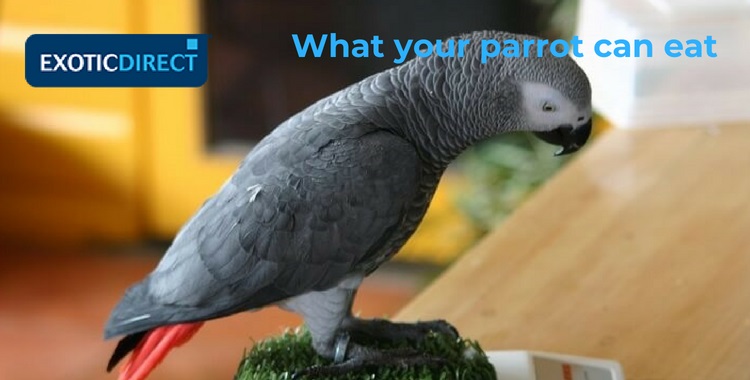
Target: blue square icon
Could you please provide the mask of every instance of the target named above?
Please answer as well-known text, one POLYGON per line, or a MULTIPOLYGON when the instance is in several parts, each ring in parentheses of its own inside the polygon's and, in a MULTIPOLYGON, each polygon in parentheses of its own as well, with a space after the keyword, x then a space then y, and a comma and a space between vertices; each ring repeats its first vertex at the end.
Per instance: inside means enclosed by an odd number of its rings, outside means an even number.
POLYGON ((193 38, 189 39, 187 39, 187 50, 198 50, 198 40, 193 38))

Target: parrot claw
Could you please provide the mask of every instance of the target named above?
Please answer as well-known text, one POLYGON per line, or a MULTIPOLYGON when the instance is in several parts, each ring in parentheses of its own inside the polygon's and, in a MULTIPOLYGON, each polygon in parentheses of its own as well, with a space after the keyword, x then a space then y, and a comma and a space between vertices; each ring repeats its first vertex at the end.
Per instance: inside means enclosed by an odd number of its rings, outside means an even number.
POLYGON ((443 334, 456 338, 460 337, 458 331, 450 324, 443 320, 439 320, 411 323, 396 323, 381 319, 366 320, 355 318, 349 318, 344 324, 343 330, 337 338, 333 354, 334 363, 327 366, 313 366, 299 370, 292 374, 291 379, 331 377, 341 376, 350 373, 383 366, 393 366, 400 367, 423 366, 435 367, 446 364, 447 360, 441 357, 427 355, 417 350, 409 348, 384 350, 364 346, 350 341, 350 334, 359 339, 387 340, 393 342, 400 342, 404 341, 421 342, 431 333, 443 334))
POLYGON ((408 341, 415 342, 422 342, 429 334, 434 333, 442 334, 457 339, 460 337, 458 330, 445 320, 437 320, 409 323, 399 323, 381 319, 365 319, 351 318, 345 321, 342 327, 359 341, 368 339, 396 342, 408 341))
POLYGON ((296 380, 307 378, 324 378, 342 376, 351 373, 384 366, 388 366, 406 368, 416 366, 438 367, 447 364, 447 359, 440 357, 427 355, 416 350, 412 349, 399 349, 383 350, 361 346, 353 343, 349 345, 349 352, 345 361, 326 366, 312 366, 297 371, 292 374, 291 379, 296 380))
POLYGON ((460 335, 458 331, 453 325, 448 322, 444 320, 440 319, 441 320, 435 320, 423 322, 417 322, 423 324, 431 331, 449 336, 450 336, 456 339, 460 338, 460 335))

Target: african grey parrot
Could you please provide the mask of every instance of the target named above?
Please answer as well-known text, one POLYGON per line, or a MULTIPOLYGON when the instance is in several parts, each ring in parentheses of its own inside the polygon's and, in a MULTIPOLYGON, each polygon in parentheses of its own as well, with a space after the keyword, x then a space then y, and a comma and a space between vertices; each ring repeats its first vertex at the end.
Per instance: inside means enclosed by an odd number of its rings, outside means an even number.
POLYGON ((421 355, 406 356, 372 348, 349 339, 357 333, 389 339, 419 339, 432 330, 457 335, 454 329, 444 321, 405 323, 358 319, 351 314, 352 300, 362 280, 399 251, 423 218, 440 178, 449 163, 467 147, 488 137, 511 131, 533 131, 546 142, 563 146, 559 154, 574 152, 584 145, 591 131, 591 87, 585 74, 570 57, 556 58, 546 49, 542 58, 496 58, 480 64, 480 40, 486 39, 523 41, 537 37, 485 30, 453 38, 471 39, 463 58, 421 57, 367 78, 321 100, 282 123, 250 151, 236 171, 181 229, 154 272, 128 289, 112 313, 105 329, 105 338, 123 335, 109 362, 108 371, 132 350, 131 358, 121 373, 121 379, 143 379, 173 347, 187 341, 205 321, 274 304, 302 315, 318 355, 335 360, 333 366, 302 369, 303 374, 337 374, 371 364, 418 363, 431 359, 421 355))

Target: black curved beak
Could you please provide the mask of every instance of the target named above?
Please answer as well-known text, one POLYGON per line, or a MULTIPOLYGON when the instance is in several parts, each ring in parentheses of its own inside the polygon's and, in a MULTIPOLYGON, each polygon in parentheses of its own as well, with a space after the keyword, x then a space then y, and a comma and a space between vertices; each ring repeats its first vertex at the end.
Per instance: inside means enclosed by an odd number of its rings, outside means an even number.
POLYGON ((554 154, 557 156, 569 154, 577 151, 583 146, 584 146, 590 135, 592 130, 592 121, 590 118, 587 123, 576 128, 574 128, 568 124, 559 126, 558 128, 549 131, 541 132, 534 132, 534 134, 542 140, 550 144, 561 146, 563 148, 554 154))

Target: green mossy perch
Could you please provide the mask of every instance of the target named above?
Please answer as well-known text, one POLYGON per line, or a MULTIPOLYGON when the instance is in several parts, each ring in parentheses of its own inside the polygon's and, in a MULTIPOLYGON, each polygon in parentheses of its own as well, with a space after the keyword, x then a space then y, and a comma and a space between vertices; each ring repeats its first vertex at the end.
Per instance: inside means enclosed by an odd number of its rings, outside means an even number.
MULTIPOLYGON (((443 335, 432 334, 422 343, 416 346, 407 344, 391 345, 377 345, 382 348, 397 348, 412 347, 428 354, 438 355, 447 359, 448 363, 440 368, 417 367, 411 368, 389 367, 379 367, 371 370, 354 373, 341 377, 336 377, 337 380, 401 380, 405 379, 416 380, 489 380, 496 379, 495 371, 477 342, 459 339, 455 340, 443 335)), ((289 331, 280 336, 257 343, 244 357, 235 376, 235 380, 278 380, 289 379, 295 370, 315 365, 329 365, 330 361, 320 358, 311 347, 311 337, 306 330, 289 331)))

